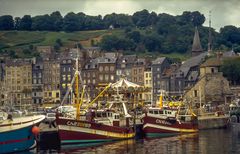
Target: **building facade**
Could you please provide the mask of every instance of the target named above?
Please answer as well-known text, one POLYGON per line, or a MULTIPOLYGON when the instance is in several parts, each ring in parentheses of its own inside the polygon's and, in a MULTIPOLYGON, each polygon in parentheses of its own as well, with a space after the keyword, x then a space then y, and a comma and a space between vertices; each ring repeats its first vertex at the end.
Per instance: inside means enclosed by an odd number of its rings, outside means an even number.
POLYGON ((166 69, 170 67, 170 64, 166 57, 160 57, 162 58, 158 58, 152 62, 151 70, 152 72, 152 85, 153 89, 152 93, 153 103, 155 103, 158 99, 160 94, 160 90, 162 90, 160 79, 162 78, 162 74, 164 71, 166 69))
POLYGON ((43 103, 43 68, 44 70, 43 66, 43 62, 42 58, 38 58, 33 62, 32 69, 32 98, 33 104, 39 105, 43 103))
POLYGON ((55 55, 51 55, 48 57, 44 58, 43 63, 44 70, 43 71, 43 75, 44 93, 44 103, 51 103, 49 104, 56 103, 60 103, 60 60, 58 56, 54 54, 55 55))
POLYGON ((31 107, 32 99, 32 62, 30 59, 26 60, 22 59, 14 59, 16 60, 7 61, 5 67, 6 75, 4 80, 6 93, 5 94, 8 105, 12 104, 14 106, 18 108, 25 107, 31 107))

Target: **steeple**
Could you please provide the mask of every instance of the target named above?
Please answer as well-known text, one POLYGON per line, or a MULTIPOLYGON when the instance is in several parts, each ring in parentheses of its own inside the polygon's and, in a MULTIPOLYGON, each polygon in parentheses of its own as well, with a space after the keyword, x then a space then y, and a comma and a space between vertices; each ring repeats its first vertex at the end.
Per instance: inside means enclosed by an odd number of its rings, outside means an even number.
POLYGON ((203 50, 201 44, 199 34, 197 27, 195 27, 195 31, 192 47, 192 56, 196 56, 202 53, 203 50))
POLYGON ((208 44, 208 55, 211 55, 212 49, 212 40, 211 27, 211 11, 209 11, 209 31, 208 44))

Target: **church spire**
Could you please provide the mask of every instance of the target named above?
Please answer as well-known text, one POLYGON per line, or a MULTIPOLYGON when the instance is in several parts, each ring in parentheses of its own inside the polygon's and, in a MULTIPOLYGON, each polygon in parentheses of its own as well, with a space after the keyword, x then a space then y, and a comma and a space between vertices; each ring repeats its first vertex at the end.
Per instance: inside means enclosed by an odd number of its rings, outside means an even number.
POLYGON ((210 55, 212 51, 212 39, 211 26, 211 11, 209 11, 209 31, 208 44, 208 55, 210 55))
POLYGON ((192 56, 196 56, 200 54, 200 52, 201 54, 203 50, 201 44, 199 34, 197 27, 195 27, 195 31, 192 47, 192 56))

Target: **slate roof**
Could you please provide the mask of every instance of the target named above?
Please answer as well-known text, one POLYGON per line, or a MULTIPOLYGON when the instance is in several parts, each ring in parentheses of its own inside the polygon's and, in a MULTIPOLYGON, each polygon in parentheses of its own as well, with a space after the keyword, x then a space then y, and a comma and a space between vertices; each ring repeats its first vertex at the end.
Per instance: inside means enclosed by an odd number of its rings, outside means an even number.
POLYGON ((197 66, 201 64, 207 55, 207 52, 203 52, 205 53, 202 53, 194 57, 192 57, 185 61, 181 66, 177 72, 178 76, 182 76, 179 74, 184 73, 184 76, 185 78, 191 68, 197 66))
POLYGON ((152 62, 153 65, 160 64, 162 64, 166 58, 167 57, 160 57, 158 58, 152 62))
POLYGON ((202 52, 203 50, 201 44, 199 35, 197 27, 195 27, 195 32, 193 42, 192 48, 192 52, 202 52))
POLYGON ((217 67, 221 66, 222 62, 220 59, 214 58, 210 58, 212 59, 209 59, 200 66, 203 67, 217 67))

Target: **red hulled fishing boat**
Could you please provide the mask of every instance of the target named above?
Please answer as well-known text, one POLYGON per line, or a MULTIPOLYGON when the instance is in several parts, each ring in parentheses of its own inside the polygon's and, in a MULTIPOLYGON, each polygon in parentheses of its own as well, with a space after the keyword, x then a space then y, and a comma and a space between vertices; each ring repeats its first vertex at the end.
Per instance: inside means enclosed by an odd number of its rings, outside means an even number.
MULTIPOLYGON (((72 85, 75 81, 76 93, 75 101, 76 105, 76 112, 75 116, 70 117, 63 114, 65 113, 57 114, 56 121, 58 128, 59 136, 62 144, 79 143, 99 142, 103 142, 117 140, 132 138, 135 136, 135 133, 132 125, 130 125, 131 117, 127 112, 124 102, 121 102, 124 108, 124 113, 118 110, 110 109, 101 109, 103 110, 95 109, 90 108, 94 103, 104 92, 110 88, 112 84, 107 85, 103 91, 93 100, 89 103, 85 103, 86 106, 83 110, 82 103, 83 105, 83 100, 85 89, 84 85, 80 97, 79 87, 79 83, 78 79, 81 77, 80 72, 76 69, 75 75, 72 82, 72 85)), ((76 68, 78 68, 78 60, 76 60, 76 68)), ((119 103, 121 101, 117 100, 115 103, 119 103)))
POLYGON ((162 98, 162 94, 161 92, 160 99, 160 106, 158 107, 152 107, 148 108, 142 119, 143 121, 143 130, 146 136, 149 137, 155 137, 168 136, 177 134, 182 133, 191 133, 198 132, 198 124, 196 115, 192 112, 190 108, 186 108, 181 106, 175 107, 163 107, 162 98))

